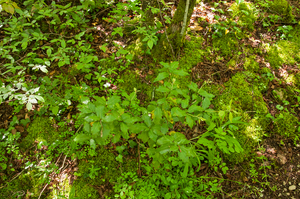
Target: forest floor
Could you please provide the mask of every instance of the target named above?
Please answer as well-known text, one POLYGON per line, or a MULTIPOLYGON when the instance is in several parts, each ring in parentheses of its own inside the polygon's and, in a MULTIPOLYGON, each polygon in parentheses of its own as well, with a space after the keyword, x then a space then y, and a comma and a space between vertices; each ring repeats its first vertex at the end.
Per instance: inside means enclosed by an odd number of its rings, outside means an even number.
MULTIPOLYGON (((258 64, 257 72, 263 68, 269 68, 271 76, 266 89, 262 93, 263 99, 266 104, 271 117, 277 117, 283 108, 290 111, 299 121, 300 115, 298 96, 300 92, 300 88, 286 79, 291 76, 296 76, 300 70, 300 61, 287 62, 295 56, 294 51, 288 48, 282 49, 284 55, 288 55, 278 68, 271 67, 268 61, 270 55, 265 48, 266 44, 272 46, 283 40, 289 40, 282 35, 287 33, 278 31, 279 27, 288 26, 300 30, 299 23, 271 22, 268 18, 269 12, 259 13, 261 21, 255 21, 253 30, 247 32, 248 37, 235 40, 239 43, 226 55, 222 54, 222 50, 207 50, 215 48, 212 40, 213 24, 219 23, 214 15, 218 14, 225 18, 230 17, 228 12, 223 13, 216 9, 227 10, 234 2, 215 4, 216 1, 203 3, 196 6, 189 25, 189 33, 186 37, 187 42, 199 34, 203 40, 201 51, 211 51, 210 57, 202 57, 201 61, 190 68, 192 79, 197 81, 199 88, 206 82, 212 82, 225 88, 224 83, 228 82, 235 74, 249 70, 245 67, 247 52, 242 49, 254 49, 251 55, 258 64), (280 101, 273 91, 289 90, 293 86, 293 96, 286 96, 284 100, 280 101), (233 68, 229 64, 233 59, 235 63, 233 68), (281 101, 296 101, 285 104, 281 101)), ((229 169, 226 174, 221 173, 210 168, 207 163, 202 163, 200 170, 194 175, 220 179, 225 179, 220 182, 221 192, 214 195, 215 198, 300 198, 300 142, 293 137, 289 138, 283 134, 271 133, 276 128, 274 122, 270 122, 264 137, 251 151, 251 155, 242 162, 233 163, 224 159, 229 169)), ((39 191, 46 195, 54 191, 49 188, 55 185, 59 187, 59 183, 68 177, 68 181, 71 186, 78 177, 74 175, 81 163, 87 161, 87 158, 79 160, 61 154, 56 158, 56 163, 62 171, 58 174, 52 174, 50 184, 42 187, 39 191)), ((119 27, 119 23, 111 24, 99 18, 104 16, 108 13, 102 12, 97 20, 89 23, 90 27, 94 26, 98 28, 92 30, 94 40, 92 45, 99 59, 110 56, 116 50, 112 45, 104 52, 99 47, 105 43, 105 38, 112 33, 114 27, 119 27)), ((27 112, 25 106, 14 115, 19 119, 29 119, 29 123, 16 125, 11 131, 12 135, 19 131, 23 140, 29 134, 28 129, 35 117, 33 111, 27 112)), ((133 63, 129 68, 137 73, 136 78, 143 82, 147 82, 147 75, 154 73, 148 68, 140 68, 141 65, 149 65, 153 62, 148 56, 140 57, 140 62, 133 63)), ((18 180, 18 176, 22 175, 24 164, 21 160, 9 158, 7 154, 11 171, 7 173, 1 172, 0 176, 8 176, 7 181, 12 182, 18 180)), ((3 102, 0 106, 0 114, 1 128, 8 130, 13 117, 14 107, 3 102)), ((38 148, 36 143, 31 143, 30 149, 19 149, 23 156, 32 156, 32 153, 46 153, 47 147, 38 148)), ((100 186, 89 186, 98 192, 100 198, 104 198, 104 193, 113 192, 113 186, 108 182, 100 186)), ((185 134, 188 139, 192 139, 196 131, 200 134, 206 131, 199 126, 186 130, 185 134)), ((29 198, 31 190, 23 190, 19 192, 15 190, 10 197, 15 198, 29 198)), ((300 17, 300 6, 298 0, 289 0, 293 7, 293 12, 298 21, 300 17)), ((80 112, 75 108, 70 108, 64 112, 61 118, 70 118, 80 112)), ((75 79, 70 80, 71 84, 81 80, 92 87, 96 87, 91 84, 88 79, 84 79, 84 74, 77 74, 75 79)), ((131 148, 126 159, 136 159, 140 152, 131 148)), ((116 37, 116 41, 121 45, 126 44, 130 38, 116 37)), ((115 149, 116 145, 112 144, 106 147, 113 154, 118 154, 115 149)), ((68 122, 67 127, 73 131, 77 129, 74 122, 68 122)), ((142 92, 138 96, 141 103, 148 97, 142 92)), ((53 77, 60 72, 55 68, 48 71, 53 77)), ((55 130, 60 128, 57 121, 52 126, 55 130)), ((68 74, 68 65, 60 68, 68 74)), ((109 88, 117 89, 119 85, 111 84, 109 88)), ((260 1, 249 1, 258 6, 260 1)), ((1 189, 5 189, 4 181, 0 180, 2 185, 1 189)), ((111 79, 124 74, 111 75, 111 79)), ((257 73, 259 78, 268 78, 262 75, 257 73)), ((145 174, 138 168, 139 175, 145 174)), ((298 40, 294 37, 295 41, 300 41, 300 33, 298 40)), ((182 58, 185 52, 182 48, 182 58)), ((35 157, 29 158, 33 162, 35 157)), ((37 78, 44 75, 40 73, 37 78)), ((38 109, 38 105, 32 109, 38 109)), ((286 123, 291 122, 286 119, 286 123)), ((298 44, 298 53, 300 49, 298 44)))

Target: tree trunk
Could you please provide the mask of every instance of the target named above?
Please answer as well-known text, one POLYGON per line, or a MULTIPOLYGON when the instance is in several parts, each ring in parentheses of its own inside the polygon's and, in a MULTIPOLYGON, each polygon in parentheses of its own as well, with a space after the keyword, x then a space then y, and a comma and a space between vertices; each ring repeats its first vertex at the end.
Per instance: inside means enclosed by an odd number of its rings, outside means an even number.
POLYGON ((186 4, 187 0, 180 0, 173 18, 170 25, 167 30, 167 35, 164 33, 155 47, 152 53, 154 57, 160 61, 172 60, 176 60, 182 46, 186 31, 189 24, 190 20, 196 1, 197 0, 190 0, 189 5, 187 16, 187 19, 185 29, 183 30, 183 34, 181 34, 182 28, 184 21, 184 17, 186 8, 186 4))

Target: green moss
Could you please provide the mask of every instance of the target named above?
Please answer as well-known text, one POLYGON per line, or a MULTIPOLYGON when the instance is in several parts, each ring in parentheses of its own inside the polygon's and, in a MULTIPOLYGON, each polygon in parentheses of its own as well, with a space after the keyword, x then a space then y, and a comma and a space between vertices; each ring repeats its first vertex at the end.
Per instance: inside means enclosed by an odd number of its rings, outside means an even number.
POLYGON ((249 30, 253 30, 254 28, 254 22, 256 21, 257 17, 257 11, 255 7, 252 3, 248 2, 244 2, 239 4, 235 3, 234 2, 230 8, 230 9, 232 12, 232 14, 233 18, 238 17, 238 25, 248 28, 249 30))
POLYGON ((186 43, 184 45, 184 49, 182 58, 179 61, 181 69, 184 69, 189 70, 203 60, 203 56, 205 55, 206 51, 201 49, 203 44, 203 39, 204 38, 200 37, 191 36, 191 41, 186 41, 186 43))
POLYGON ((214 50, 219 51, 221 56, 230 56, 236 53, 238 48, 238 42, 235 36, 230 34, 227 34, 220 38, 214 38, 213 40, 213 44, 214 50))
POLYGON ((289 64, 293 65, 294 64, 298 61, 300 61, 300 53, 299 49, 300 47, 300 43, 296 43, 291 41, 284 40, 280 40, 282 41, 279 41, 274 45, 265 49, 268 51, 268 56, 267 58, 273 68, 277 68, 281 67, 282 64, 289 64))
POLYGON ((249 58, 248 56, 245 60, 244 67, 244 69, 252 72, 258 72, 259 70, 259 65, 255 59, 255 56, 251 56, 249 58))
POLYGON ((275 133, 277 133, 288 138, 292 138, 299 137, 298 132, 296 134, 296 130, 298 125, 298 121, 297 117, 286 111, 282 111, 280 114, 276 115, 276 118, 274 124, 274 129, 275 133))
MULTIPOLYGON (((79 168, 77 173, 81 176, 74 182, 75 196, 81 198, 99 198, 99 193, 96 188, 109 182, 113 183, 117 182, 117 178, 120 176, 122 172, 137 172, 137 164, 136 160, 129 159, 123 158, 123 163, 122 164, 116 161, 115 155, 109 151, 101 147, 96 151, 98 155, 96 157, 92 157, 87 160, 82 160, 79 164, 79 168), (90 171, 90 167, 91 169, 93 165, 94 168, 99 168, 97 177, 96 175, 94 179, 89 178, 90 171)), ((102 193, 105 195, 113 195, 113 193, 102 193)))
POLYGON ((27 129, 28 135, 23 140, 21 144, 21 148, 28 149, 35 141, 42 142, 46 142, 49 144, 53 143, 59 136, 59 132, 55 130, 52 126, 52 124, 49 118, 39 117, 37 117, 30 125, 27 129))
POLYGON ((289 22, 293 21, 294 19, 294 15, 292 13, 292 8, 287 0, 274 0, 272 4, 271 2, 270 9, 274 14, 277 14, 281 16, 282 20, 282 21, 289 22))
POLYGON ((257 86, 252 83, 251 82, 250 74, 246 75, 242 73, 238 73, 233 76, 231 80, 225 83, 226 89, 221 93, 223 94, 216 97, 213 102, 217 110, 226 110, 231 100, 232 100, 232 110, 236 111, 236 116, 242 116, 242 120, 248 124, 239 125, 240 130, 233 133, 241 145, 244 149, 244 152, 239 154, 232 154, 227 157, 229 161, 236 162, 240 162, 244 160, 251 152, 254 146, 261 140, 263 135, 267 130, 270 122, 268 118, 264 117, 268 113, 268 109, 259 90, 257 86))
MULTIPOLYGON (((152 99, 153 86, 149 84, 147 84, 141 80, 139 72, 141 72, 137 69, 134 71, 127 71, 123 74, 121 75, 120 79, 121 79, 125 82, 121 82, 119 85, 120 88, 125 90, 127 93, 131 93, 134 92, 135 87, 136 88, 138 92, 137 93, 138 97, 140 96, 146 100, 144 101, 148 101, 152 99)), ((151 79, 152 78, 149 74, 147 77, 147 78, 151 79)))
POLYGON ((6 199, 14 198, 18 198, 18 195, 22 195, 24 192, 26 195, 26 190, 31 190, 33 186, 32 181, 29 175, 25 174, 23 174, 11 182, 7 184, 7 186, 3 188, 0 189, 0 194, 1 198, 8 198, 6 199))

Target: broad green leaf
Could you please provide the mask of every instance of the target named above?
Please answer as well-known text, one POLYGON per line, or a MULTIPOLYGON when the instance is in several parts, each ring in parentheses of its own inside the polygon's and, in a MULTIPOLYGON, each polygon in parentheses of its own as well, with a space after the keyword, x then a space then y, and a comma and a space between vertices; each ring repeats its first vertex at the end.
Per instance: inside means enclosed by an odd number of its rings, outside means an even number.
POLYGON ((182 108, 184 108, 184 109, 188 107, 189 105, 189 98, 187 98, 183 100, 182 99, 181 104, 182 108))
POLYGON ((198 95, 199 93, 200 95, 208 98, 211 99, 215 97, 214 95, 206 92, 205 90, 201 89, 198 91, 198 95))
POLYGON ((46 52, 49 58, 51 56, 52 50, 51 48, 48 48, 46 52))
POLYGON ((90 139, 91 136, 84 134, 79 134, 75 137, 74 141, 77 142, 82 143, 90 139))
POLYGON ((32 105, 29 101, 26 106, 27 110, 30 111, 31 111, 32 107, 32 105))
POLYGON ((214 148, 215 148, 215 142, 202 137, 203 138, 201 138, 196 142, 199 144, 201 144, 211 149, 214 148))
POLYGON ((57 115, 59 110, 59 106, 55 106, 51 108, 53 114, 56 115, 57 115))
POLYGON ((188 73, 181 69, 182 70, 177 70, 171 71, 173 74, 181 76, 185 76, 190 75, 188 73))
POLYGON ((186 122, 190 128, 193 128, 194 124, 194 120, 190 117, 192 116, 187 115, 189 116, 186 116, 186 122))
POLYGON ((108 115, 104 117, 103 120, 105 122, 112 122, 117 119, 114 115, 108 115))
POLYGON ((171 109, 171 114, 172 116, 176 116, 181 117, 186 116, 186 113, 183 109, 182 111, 179 107, 175 107, 171 109))
POLYGON ((90 145, 92 149, 96 149, 96 144, 94 139, 90 139, 90 145))
POLYGON ((192 91, 197 92, 198 88, 198 85, 196 83, 192 82, 187 86, 192 90, 192 91))
POLYGON ((173 141, 172 137, 168 136, 165 136, 161 137, 161 138, 157 140, 157 144, 160 145, 166 145, 172 143, 172 139, 173 141))
POLYGON ((209 107, 211 103, 209 99, 207 98, 209 97, 205 97, 205 98, 202 102, 202 107, 204 110, 208 108, 209 107))
POLYGON ((84 123, 83 129, 85 132, 90 133, 91 129, 91 125, 88 123, 84 123))
POLYGON ((194 104, 195 105, 190 106, 188 110, 188 113, 192 113, 196 111, 200 111, 200 112, 205 110, 200 106, 198 106, 194 104))
POLYGON ((170 148, 170 146, 168 145, 164 145, 160 146, 157 150, 160 154, 165 154, 171 151, 170 148))
POLYGON ((122 122, 120 126, 120 128, 122 132, 122 137, 126 139, 129 139, 128 130, 128 126, 124 123, 122 122))
POLYGON ((164 86, 158 86, 160 87, 156 89, 156 91, 163 92, 168 92, 171 90, 169 89, 164 86))
POLYGON ((105 112, 106 114, 105 110, 105 106, 97 106, 95 109, 95 111, 97 115, 100 119, 103 119, 105 116, 105 112))
POLYGON ((160 72, 154 81, 155 82, 160 81, 168 77, 169 75, 170 74, 166 72, 162 72, 161 74, 160 72))
POLYGON ((154 48, 153 47, 153 42, 150 38, 150 40, 148 40, 147 44, 150 49, 154 48))
POLYGON ((100 136, 101 126, 100 122, 95 122, 92 124, 91 131, 91 132, 94 138, 95 137, 100 136))
POLYGON ((114 105, 120 102, 121 101, 120 96, 115 96, 115 95, 111 97, 110 97, 108 101, 107 100, 107 105, 114 105))
POLYGON ((149 137, 147 131, 144 131, 138 135, 139 140, 140 139, 145 143, 148 141, 149 137))
POLYGON ((229 119, 231 123, 233 120, 233 116, 231 111, 229 114, 229 119))
POLYGON ((188 157, 186 153, 182 151, 181 153, 179 150, 178 155, 178 156, 184 163, 188 163, 189 161, 189 155, 188 157))
POLYGON ((111 126, 106 123, 103 123, 102 126, 103 126, 102 131, 102 138, 105 139, 109 136, 110 132, 113 130, 111 126))
POLYGON ((154 111, 153 118, 155 123, 156 122, 157 123, 161 120, 162 116, 162 110, 158 107, 156 107, 154 111))
POLYGON ((66 44, 65 39, 64 41, 62 38, 61 43, 62 48, 66 48, 66 44))
POLYGON ((150 128, 152 124, 152 121, 149 115, 145 114, 142 116, 142 118, 146 125, 150 128))

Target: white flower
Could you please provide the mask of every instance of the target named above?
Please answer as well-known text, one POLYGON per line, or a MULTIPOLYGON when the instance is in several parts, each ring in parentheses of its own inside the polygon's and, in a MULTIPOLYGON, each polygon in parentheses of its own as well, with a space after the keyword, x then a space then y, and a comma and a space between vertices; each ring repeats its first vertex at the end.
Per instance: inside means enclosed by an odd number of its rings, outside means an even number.
POLYGON ((35 65, 33 68, 33 70, 38 69, 45 73, 48 73, 48 71, 45 65, 35 65))
POLYGON ((111 86, 111 84, 107 82, 107 83, 104 84, 104 87, 107 88, 111 86))

